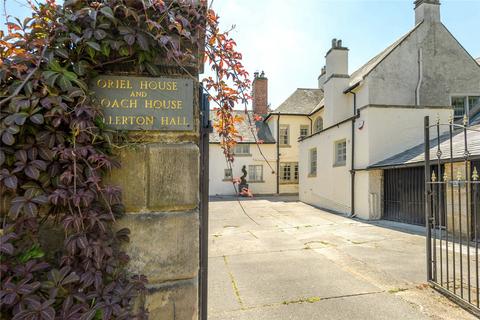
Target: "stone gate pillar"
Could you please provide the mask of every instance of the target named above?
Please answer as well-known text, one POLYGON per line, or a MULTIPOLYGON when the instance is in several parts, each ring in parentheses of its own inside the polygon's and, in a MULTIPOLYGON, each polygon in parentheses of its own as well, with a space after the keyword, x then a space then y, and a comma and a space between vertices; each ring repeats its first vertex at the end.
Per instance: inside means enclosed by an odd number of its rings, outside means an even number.
POLYGON ((198 83, 179 73, 170 73, 164 77, 154 78, 141 78, 133 76, 114 76, 104 75, 97 79, 94 90, 103 107, 106 125, 116 129, 128 130, 129 145, 117 151, 122 167, 113 171, 109 179, 110 184, 121 186, 126 215, 117 221, 116 228, 128 227, 131 231, 130 242, 126 249, 131 259, 128 267, 129 271, 147 276, 148 280, 148 293, 145 299, 146 306, 150 313, 150 319, 177 320, 198 318, 199 225, 199 110, 198 83))

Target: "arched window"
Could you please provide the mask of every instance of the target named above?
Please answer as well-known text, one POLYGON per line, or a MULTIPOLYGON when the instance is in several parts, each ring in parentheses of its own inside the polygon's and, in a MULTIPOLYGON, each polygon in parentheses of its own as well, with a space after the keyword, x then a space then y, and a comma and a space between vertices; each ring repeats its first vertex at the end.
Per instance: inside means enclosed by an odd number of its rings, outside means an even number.
POLYGON ((314 125, 314 133, 318 132, 322 130, 323 130, 323 119, 322 117, 319 117, 315 120, 314 125))

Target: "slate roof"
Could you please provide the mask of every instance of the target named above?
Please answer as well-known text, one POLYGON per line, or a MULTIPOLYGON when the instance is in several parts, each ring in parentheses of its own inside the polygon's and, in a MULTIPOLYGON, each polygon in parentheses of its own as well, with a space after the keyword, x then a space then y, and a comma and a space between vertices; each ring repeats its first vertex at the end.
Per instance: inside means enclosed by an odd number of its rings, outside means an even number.
MULTIPOLYGON (((249 124, 249 120, 245 111, 236 110, 235 113, 240 116, 245 120, 236 125, 236 129, 243 138, 241 143, 256 143, 255 137, 259 141, 263 141, 264 144, 271 144, 276 142, 273 136, 267 123, 263 121, 255 121, 256 130, 254 127, 253 131, 249 124)), ((221 139, 220 138, 217 132, 213 131, 210 135, 209 143, 219 143, 221 139)), ((212 110, 210 113, 210 118, 214 123, 216 116, 215 111, 212 110)), ((254 121, 253 112, 249 111, 250 118, 253 123, 254 121)))
MULTIPOLYGON (((401 153, 372 165, 368 168, 382 168, 408 166, 420 165, 425 161, 424 150, 424 143, 423 143, 401 153)), ((467 132, 468 148, 471 158, 480 158, 480 113, 474 121, 474 123, 467 132)), ((456 161, 464 158, 464 137, 463 130, 454 130, 452 143, 453 157, 456 161)), ((450 158, 450 149, 449 132, 440 137, 440 148, 442 152, 441 160, 446 160, 450 158)), ((431 140, 430 157, 433 161, 437 161, 437 138, 431 140)))
POLYGON ((421 22, 403 36, 373 58, 361 67, 351 74, 350 81, 349 85, 352 86, 361 81, 392 52, 419 27, 423 22, 421 22))
POLYGON ((309 115, 318 107, 324 96, 324 93, 322 89, 316 89, 298 88, 276 109, 271 113, 276 114, 278 113, 283 114, 288 114, 309 115))

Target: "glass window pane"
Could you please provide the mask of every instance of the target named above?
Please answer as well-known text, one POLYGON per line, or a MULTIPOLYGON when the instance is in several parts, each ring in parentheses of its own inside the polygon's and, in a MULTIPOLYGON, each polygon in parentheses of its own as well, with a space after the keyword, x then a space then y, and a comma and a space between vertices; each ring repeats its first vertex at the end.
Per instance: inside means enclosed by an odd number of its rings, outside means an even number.
POLYGON ((315 121, 314 127, 315 129, 315 133, 320 131, 323 130, 323 119, 322 117, 318 117, 315 121))
POLYGON ((224 179, 232 179, 232 169, 224 169, 224 179))
POLYGON ((346 142, 345 140, 343 141, 335 142, 335 165, 345 165, 346 163, 346 142))
POLYGON ((314 175, 316 174, 317 170, 317 149, 315 148, 310 150, 310 170, 309 174, 314 175))
POLYGON ((466 97, 452 97, 452 105, 454 109, 454 118, 456 119, 463 118, 464 114, 465 116, 466 108, 466 97))
POLYGON ((471 96, 467 99, 469 99, 469 112, 470 116, 472 116, 480 112, 480 96, 471 96))
POLYGON ((281 125, 279 129, 280 143, 282 145, 288 145, 289 143, 289 126, 287 125, 281 125))

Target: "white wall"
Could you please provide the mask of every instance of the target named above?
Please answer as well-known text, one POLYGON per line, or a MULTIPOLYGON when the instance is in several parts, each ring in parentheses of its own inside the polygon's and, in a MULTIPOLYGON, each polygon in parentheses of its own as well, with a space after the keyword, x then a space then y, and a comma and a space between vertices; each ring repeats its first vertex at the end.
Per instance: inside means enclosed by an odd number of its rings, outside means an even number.
MULTIPOLYGON (((276 193, 276 177, 265 160, 261 155, 256 144, 250 144, 251 156, 236 156, 232 166, 233 172, 233 178, 242 176, 241 170, 243 165, 247 166, 248 173, 248 165, 263 165, 263 174, 264 182, 250 182, 247 174, 247 181, 254 195, 265 194, 272 194, 276 193)), ((235 192, 231 181, 224 180, 224 170, 227 166, 224 154, 219 144, 211 143, 209 149, 210 153, 209 176, 209 195, 233 195, 235 192)), ((272 144, 259 144, 260 148, 273 169, 276 170, 276 145, 272 144)))
MULTIPOLYGON (((364 113, 365 123, 364 128, 367 128, 369 144, 368 151, 369 151, 367 164, 370 165, 390 157, 424 142, 424 116, 430 116, 430 122, 433 124, 439 116, 441 123, 447 123, 452 113, 452 109, 404 108, 386 108, 368 107, 360 112, 364 113)), ((359 143, 359 159, 364 151, 359 143)), ((441 126, 441 133, 448 130, 448 126, 441 126)))
MULTIPOLYGON (((288 125, 290 134, 289 146, 280 146, 280 163, 285 162, 298 162, 301 156, 299 148, 300 129, 302 125, 307 125, 309 128, 309 135, 311 132, 311 125, 314 123, 306 116, 280 115, 280 125, 288 125)), ((298 183, 288 184, 280 183, 280 193, 294 194, 298 193, 298 183)), ((275 139, 277 138, 277 123, 278 115, 273 115, 268 120, 268 124, 275 139)))
MULTIPOLYGON (((351 176, 349 171, 351 167, 351 122, 347 122, 307 139, 300 143, 300 163, 300 177, 299 192, 300 200, 316 206, 344 213, 350 213, 351 205, 351 176), (334 167, 334 142, 343 138, 347 138, 347 162, 345 167, 334 167), (310 149, 316 147, 318 156, 317 165, 317 177, 308 177, 309 160, 308 153, 310 149)), ((433 123, 439 115, 441 123, 448 121, 452 111, 448 109, 441 109, 382 107, 368 107, 360 110, 360 117, 356 120, 355 137, 355 170, 367 169, 371 165, 411 148, 423 142, 424 132, 423 128, 424 116, 429 115, 433 123)), ((355 186, 355 212, 358 217, 366 219, 380 219, 382 212, 382 170, 373 170, 371 171, 357 171, 355 186)), ((443 131, 448 129, 444 126, 443 131)))
POLYGON ((300 200, 318 207, 345 213, 350 213, 350 189, 351 179, 350 175, 351 151, 351 123, 348 122, 314 136, 305 140, 300 143, 300 172, 299 195, 300 200), (346 166, 334 167, 334 142, 342 139, 346 139, 347 145, 347 155, 346 166), (317 147, 317 173, 316 177, 308 177, 309 161, 309 149, 317 147))

